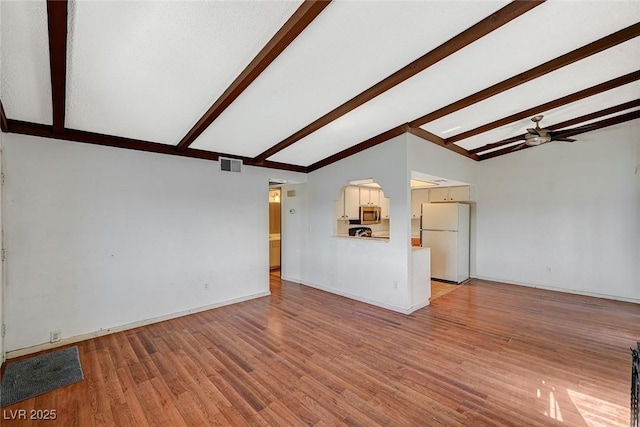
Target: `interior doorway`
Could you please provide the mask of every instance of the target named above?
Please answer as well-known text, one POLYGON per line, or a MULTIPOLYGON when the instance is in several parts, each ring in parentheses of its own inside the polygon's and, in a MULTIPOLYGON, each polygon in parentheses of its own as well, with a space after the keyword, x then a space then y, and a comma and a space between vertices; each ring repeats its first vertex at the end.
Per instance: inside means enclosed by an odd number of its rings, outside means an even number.
MULTIPOLYGON (((269 191, 269 265, 270 275, 279 278, 281 269, 281 203, 282 191, 280 187, 270 186, 269 191)), ((271 280, 269 281, 272 283, 275 281, 271 280)))

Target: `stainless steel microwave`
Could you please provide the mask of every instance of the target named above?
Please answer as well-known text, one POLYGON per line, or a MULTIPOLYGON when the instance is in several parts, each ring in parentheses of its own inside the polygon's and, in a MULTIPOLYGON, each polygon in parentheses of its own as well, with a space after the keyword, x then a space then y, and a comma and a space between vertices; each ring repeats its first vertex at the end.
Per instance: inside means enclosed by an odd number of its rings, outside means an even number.
POLYGON ((381 222, 381 207, 377 206, 360 206, 360 224, 377 224, 381 222))

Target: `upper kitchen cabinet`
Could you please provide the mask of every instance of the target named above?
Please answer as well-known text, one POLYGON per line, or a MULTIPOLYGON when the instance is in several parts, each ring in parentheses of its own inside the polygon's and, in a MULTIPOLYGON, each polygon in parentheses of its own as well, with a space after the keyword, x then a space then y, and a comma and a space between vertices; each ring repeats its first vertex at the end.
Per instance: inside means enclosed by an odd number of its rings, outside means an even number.
POLYGON ((433 203, 442 202, 467 202, 471 201, 471 194, 469 186, 456 186, 454 187, 433 188, 428 190, 429 194, 429 202, 433 203))
POLYGON ((412 189, 411 192, 411 219, 420 219, 421 215, 421 207, 423 203, 429 203, 429 189, 412 189))
POLYGON ((384 219, 389 219, 389 210, 390 202, 389 198, 384 197, 384 195, 382 191, 380 191, 380 198, 381 214, 381 218, 384 219))
POLYGON ((380 190, 376 188, 360 187, 359 189, 360 205, 369 206, 380 206, 381 199, 380 190))
POLYGON ((353 186, 346 186, 340 193, 340 197, 337 203, 336 211, 337 213, 337 219, 342 220, 355 220, 359 218, 360 196, 360 191, 359 187, 353 186))
POLYGON ((334 225, 334 236, 338 237, 378 239, 389 240, 390 200, 384 196, 382 188, 370 178, 362 184, 351 182, 340 190, 339 198, 335 202, 335 216, 337 220, 334 225))

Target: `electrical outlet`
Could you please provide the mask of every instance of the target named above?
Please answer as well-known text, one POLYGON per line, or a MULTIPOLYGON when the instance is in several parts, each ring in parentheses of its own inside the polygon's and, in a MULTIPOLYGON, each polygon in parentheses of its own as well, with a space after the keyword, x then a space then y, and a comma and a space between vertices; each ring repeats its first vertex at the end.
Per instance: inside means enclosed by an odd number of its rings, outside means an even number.
POLYGON ((394 280, 393 285, 394 290, 398 290, 398 284, 396 280, 395 282, 394 280))
POLYGON ((61 330, 55 330, 50 332, 50 342, 52 343, 57 342, 61 340, 61 330))
POLYGON ((205 291, 208 290, 209 290, 209 285, 208 283, 204 283, 203 288, 205 291))
POLYGON ((550 272, 552 271, 552 267, 551 266, 547 266, 547 271, 550 272))

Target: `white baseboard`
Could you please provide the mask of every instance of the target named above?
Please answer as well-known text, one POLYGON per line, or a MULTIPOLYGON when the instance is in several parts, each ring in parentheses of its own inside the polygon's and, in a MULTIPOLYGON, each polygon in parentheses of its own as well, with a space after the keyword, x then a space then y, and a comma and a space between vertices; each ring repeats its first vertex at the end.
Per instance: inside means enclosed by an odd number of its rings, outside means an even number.
POLYGON ((288 276, 282 276, 281 274, 281 279, 283 280, 292 282, 297 283, 301 283, 301 280, 296 278, 286 277, 288 276))
POLYGON ((308 282, 298 281, 299 284, 310 287, 358 301, 386 309, 404 314, 409 314, 421 307, 415 308, 405 308, 370 299, 351 294, 340 290, 323 286, 308 282))
POLYGON ((624 297, 618 296, 585 291, 555 287, 551 286, 522 282, 518 282, 497 278, 474 275, 472 278, 508 284, 512 285, 528 287, 572 294, 587 296, 632 303, 640 304, 640 299, 624 297))
POLYGON ((404 308, 365 298, 353 295, 342 291, 311 283, 305 282, 297 278, 281 277, 281 279, 328 292, 369 304, 404 314, 410 314, 429 305, 430 304, 429 300, 420 304, 415 305, 409 308, 404 308))
POLYGON ((135 328, 196 313, 258 298, 271 295, 270 290, 258 293, 231 299, 212 304, 152 318, 138 321, 122 325, 65 338, 60 341, 53 343, 44 343, 15 350, 7 351, 5 355, 7 360, 25 355, 55 348, 82 341, 135 328))
POLYGON ((413 306, 410 308, 407 314, 410 314, 420 309, 430 305, 430 301, 428 300, 424 302, 413 306))

